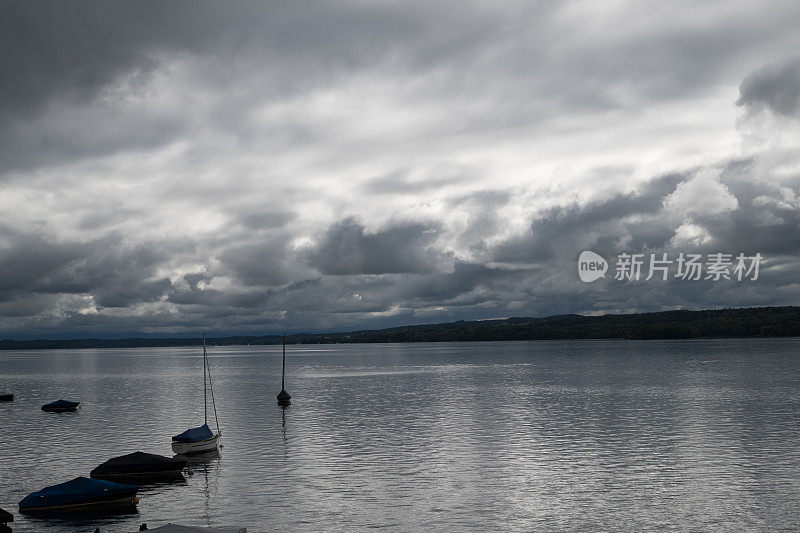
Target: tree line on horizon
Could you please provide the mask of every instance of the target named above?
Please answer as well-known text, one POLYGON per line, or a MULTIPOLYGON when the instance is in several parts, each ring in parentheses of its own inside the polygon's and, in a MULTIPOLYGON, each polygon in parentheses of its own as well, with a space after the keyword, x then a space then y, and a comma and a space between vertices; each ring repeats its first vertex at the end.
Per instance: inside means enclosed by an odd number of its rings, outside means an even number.
MULTIPOLYGON (((681 310, 649 313, 588 316, 572 314, 537 318, 524 317, 492 320, 450 322, 338 333, 299 333, 286 336, 288 344, 376 343, 547 340, 574 339, 674 339, 800 336, 800 307, 792 306, 691 311, 681 310)), ((0 350, 21 349, 162 347, 196 346, 200 344, 199 338, 128 338, 124 339, 24 340, 18 341, 7 339, 0 341, 0 350)), ((281 335, 237 336, 208 338, 206 343, 212 346, 231 345, 273 345, 282 343, 281 335)))

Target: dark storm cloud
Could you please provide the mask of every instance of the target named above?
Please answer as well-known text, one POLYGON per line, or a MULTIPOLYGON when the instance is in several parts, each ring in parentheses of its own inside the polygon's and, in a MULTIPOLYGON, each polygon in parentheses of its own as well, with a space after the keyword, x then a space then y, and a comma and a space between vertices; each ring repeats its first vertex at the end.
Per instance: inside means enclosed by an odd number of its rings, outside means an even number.
POLYGON ((708 218, 700 216, 698 220, 706 227, 714 238, 710 246, 749 253, 761 252, 773 256, 800 254, 800 202, 796 199, 800 192, 800 181, 797 177, 788 179, 785 186, 772 185, 754 179, 754 174, 764 171, 752 161, 737 161, 722 172, 721 179, 738 201, 739 208, 723 218, 708 218))
POLYGON ((412 281, 408 293, 409 298, 418 299, 429 304, 436 303, 447 305, 472 305, 486 301, 497 295, 496 290, 474 294, 477 288, 485 289, 496 288, 500 285, 513 285, 523 277, 530 274, 527 272, 510 270, 501 268, 494 268, 481 264, 462 261, 455 261, 451 272, 439 272, 421 279, 412 281), (462 301, 465 296, 470 300, 467 302, 462 301))
MULTIPOLYGON (((553 207, 533 218, 529 235, 499 244, 494 251, 495 260, 503 262, 525 262, 544 261, 557 258, 560 251, 571 251, 576 254, 588 248, 607 254, 622 251, 630 253, 652 252, 666 249, 680 225, 691 223, 707 232, 705 243, 690 245, 686 252, 732 251, 751 254, 758 252, 774 255, 796 254, 800 249, 800 184, 794 179, 794 187, 780 187, 755 180, 753 174, 762 170, 747 161, 734 161, 721 173, 720 183, 736 202, 736 208, 722 213, 706 212, 701 209, 691 214, 669 212, 670 195, 693 178, 691 174, 671 174, 651 181, 634 193, 615 195, 608 199, 580 205, 574 204, 553 207)), ((698 205, 708 199, 696 198, 698 205)))
POLYGON ((0 290, 4 300, 19 299, 26 296, 34 300, 41 298, 49 299, 51 295, 92 295, 94 304, 101 307, 126 307, 142 302, 157 300, 166 294, 171 286, 170 279, 157 276, 157 269, 167 261, 169 254, 167 250, 180 251, 184 244, 164 242, 129 246, 122 243, 119 236, 111 236, 85 243, 77 242, 51 242, 42 235, 16 235, 12 245, 5 247, 0 255, 0 290))
POLYGON ((218 256, 226 269, 230 269, 238 279, 248 286, 266 286, 281 285, 290 281, 294 280, 293 266, 290 260, 285 240, 276 238, 253 242, 243 242, 232 245, 218 256))
POLYGON ((0 247, 0 299, 6 299, 12 297, 17 293, 23 294, 43 284, 50 284, 46 281, 57 275, 64 267, 85 256, 86 250, 83 245, 72 243, 58 243, 52 242, 42 235, 33 234, 29 235, 11 231, 7 228, 3 228, 3 235, 6 239, 6 243, 0 247))
POLYGON ((720 175, 718 185, 736 201, 724 201, 730 208, 717 212, 702 209, 710 198, 689 197, 699 208, 674 210, 673 194, 697 179, 717 183, 706 174, 669 175, 649 183, 636 194, 615 196, 607 200, 588 203, 584 206, 568 205, 553 208, 533 219, 530 236, 499 244, 495 252, 497 260, 527 262, 538 261, 545 266, 537 276, 528 279, 530 298, 523 308, 538 309, 550 298, 566 299, 569 304, 557 306, 565 313, 592 309, 606 312, 758 305, 794 305, 800 292, 796 282, 800 267, 797 257, 800 251, 800 185, 795 177, 787 179, 791 186, 771 185, 754 178, 766 170, 749 160, 729 162, 720 175), (639 281, 614 280, 614 257, 623 253, 644 253, 648 263, 650 255, 666 253, 674 261, 680 253, 762 254, 763 260, 758 281, 686 281, 675 277, 674 267, 668 280, 655 279, 645 282, 646 267, 639 281), (576 278, 576 256, 585 248, 600 252, 611 262, 605 281, 582 285, 576 278), (702 241, 675 241, 682 226, 688 224, 703 233, 702 241))
MULTIPOLYGON (((594 201, 585 205, 573 204, 549 208, 531 222, 529 234, 517 237, 496 247, 493 253, 494 260, 502 262, 531 262, 551 259, 561 249, 577 249, 595 234, 615 229, 609 228, 610 224, 631 217, 648 217, 661 211, 664 199, 684 179, 680 174, 670 174, 645 183, 637 192, 613 195, 610 199, 594 201)), ((629 224, 636 232, 641 247, 661 247, 674 233, 666 228, 654 228, 645 220, 638 219, 629 224)), ((624 235, 615 234, 616 241, 624 235)))
POLYGON ((767 109, 777 114, 787 116, 796 116, 800 110, 800 59, 796 58, 779 64, 769 64, 747 75, 742 82, 739 88, 740 96, 736 103, 754 110, 767 109))
POLYGON ((454 242, 458 246, 470 250, 475 257, 486 259, 488 250, 486 239, 502 231, 504 223, 503 218, 500 214, 500 210, 509 204, 514 195, 514 191, 482 190, 466 194, 462 194, 449 198, 447 202, 448 208, 468 214, 466 227, 454 242))
POLYGON ((107 238, 92 242, 82 258, 67 265, 50 279, 42 281, 39 289, 46 292, 61 291, 68 287, 73 289, 69 292, 93 294, 96 305, 103 307, 114 307, 123 308, 142 302, 157 300, 164 296, 171 285, 170 280, 157 275, 157 268, 167 261, 171 249, 176 252, 182 249, 180 244, 164 242, 129 246, 116 239, 107 238))
MULTIPOLYGON (((265 99, 297 98, 359 76, 419 81, 403 95, 409 103, 444 101, 457 107, 459 113, 441 126, 441 135, 493 130, 505 135, 507 129, 538 123, 559 115, 589 109, 601 112, 699 92, 731 74, 741 53, 780 28, 794 28, 800 16, 792 4, 759 13, 759 17, 703 26, 693 23, 696 17, 669 11, 673 25, 653 25, 645 11, 636 20, 623 10, 599 10, 581 19, 559 2, 487 4, 405 2, 401 4, 352 1, 302 6, 273 2, 237 2, 234 6, 212 1, 128 2, 53 2, 36 1, 3 3, 0 47, 9 52, 0 57, 0 115, 6 116, 1 130, 3 169, 37 167, 122 151, 153 150, 192 135, 204 119, 244 144, 256 142, 261 134, 250 118, 253 106, 265 99), (191 72, 183 72, 187 98, 170 108, 147 106, 153 80, 172 80, 180 62, 191 64, 191 72), (192 97, 195 90, 227 93, 223 103, 210 103, 192 97), (618 25, 624 31, 602 32, 603 24, 618 25), (129 110, 130 99, 142 101, 129 110)), ((298 116, 275 125, 270 141, 292 147, 332 135, 321 123, 298 116)), ((378 180, 372 187, 402 187, 402 183, 378 180)))
POLYGON ((329 275, 364 274, 417 273, 429 272, 435 268, 441 253, 431 246, 440 230, 437 224, 409 223, 399 223, 372 233, 365 232, 365 227, 354 218, 347 218, 330 226, 320 242, 307 253, 309 263, 323 273, 329 275))
POLYGON ((746 120, 763 108, 783 117, 797 117, 800 71, 793 41, 800 18, 797 2, 776 2, 767 9, 744 1, 653 5, 546 2, 464 3, 342 1, 316 3, 176 1, 46 2, 35 0, 0 4, 0 203, 0 331, 20 334, 182 333, 204 326, 227 332, 391 326, 402 323, 561 313, 796 303, 800 228, 800 186, 795 144, 782 151, 748 146, 719 173, 720 159, 733 118, 705 105, 722 101, 731 109, 737 85, 746 120), (603 253, 681 251, 761 252, 769 257, 759 283, 621 282, 611 279, 583 285, 576 277, 575 258, 585 248, 603 253))
POLYGON ((171 54, 186 53, 202 56, 213 53, 221 63, 211 74, 217 82, 231 81, 227 77, 238 70, 237 61, 243 57, 270 68, 274 75, 267 90, 278 94, 310 88, 337 75, 380 63, 387 54, 395 54, 405 69, 445 61, 507 24, 507 12, 448 2, 436 5, 420 2, 399 4, 350 1, 334 4, 316 3, 299 8, 278 2, 242 1, 233 6, 207 0, 79 2, 9 1, 0 5, 0 44, 7 52, 0 60, 0 67, 5 74, 0 85, 0 104, 5 113, 35 113, 53 99, 89 101, 120 76, 148 75, 171 54), (423 37, 415 47, 398 47, 403 38, 423 37), (437 22, 446 18, 452 23, 444 27, 437 22))

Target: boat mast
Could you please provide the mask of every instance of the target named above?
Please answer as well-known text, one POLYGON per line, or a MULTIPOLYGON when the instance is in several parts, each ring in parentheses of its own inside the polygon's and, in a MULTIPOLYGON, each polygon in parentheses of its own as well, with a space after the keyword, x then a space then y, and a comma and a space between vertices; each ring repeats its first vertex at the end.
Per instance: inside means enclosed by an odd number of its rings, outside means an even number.
POLYGON ((284 382, 285 376, 285 368, 286 346, 286 336, 284 332, 283 337, 283 353, 282 374, 282 381, 281 385, 282 387, 282 391, 285 390, 284 382))
POLYGON ((286 336, 284 332, 283 337, 283 360, 282 369, 281 386, 281 390, 277 397, 278 405, 285 408, 286 406, 290 405, 291 401, 291 396, 285 389, 285 374, 286 352, 286 336))
POLYGON ((207 426, 207 393, 206 389, 207 387, 206 383, 207 379, 206 377, 207 373, 207 356, 206 349, 205 332, 203 332, 203 357, 204 391, 204 422, 207 426))

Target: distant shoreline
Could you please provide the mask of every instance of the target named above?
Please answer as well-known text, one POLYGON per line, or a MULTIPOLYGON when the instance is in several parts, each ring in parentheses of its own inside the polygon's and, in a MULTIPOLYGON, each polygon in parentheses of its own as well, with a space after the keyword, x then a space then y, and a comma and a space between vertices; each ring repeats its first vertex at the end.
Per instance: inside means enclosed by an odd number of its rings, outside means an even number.
MULTIPOLYGON (((684 310, 647 313, 588 316, 571 314, 537 318, 516 318, 414 325, 374 330, 365 330, 339 333, 299 334, 287 335, 286 340, 290 344, 396 343, 411 342, 511 341, 531 340, 654 339, 789 337, 800 336, 800 306, 787 306, 689 311, 684 310)), ((116 348, 196 346, 201 343, 199 338, 149 338, 145 337, 118 339, 74 339, 0 340, 0 350, 116 348)), ((206 339, 209 345, 273 345, 282 343, 281 335, 259 336, 227 336, 206 339)))

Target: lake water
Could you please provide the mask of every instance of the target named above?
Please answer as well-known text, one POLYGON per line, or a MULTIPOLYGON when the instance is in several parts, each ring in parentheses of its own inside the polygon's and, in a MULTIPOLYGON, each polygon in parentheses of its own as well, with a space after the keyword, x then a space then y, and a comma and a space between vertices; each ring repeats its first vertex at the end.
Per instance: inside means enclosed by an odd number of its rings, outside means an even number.
POLYGON ((14 532, 136 531, 143 521, 154 527, 169 521, 199 525, 242 525, 250 531, 349 531, 382 528, 392 531, 543 530, 799 530, 800 516, 800 339, 677 341, 591 341, 289 346, 287 387, 294 402, 283 412, 274 401, 280 386, 280 347, 211 347, 210 361, 224 446, 219 458, 196 465, 184 483, 142 488, 137 514, 105 517, 31 518, 19 514, 17 504, 28 493, 87 473, 106 459, 137 450, 171 456, 170 436, 202 422, 202 357, 199 348, 171 348, 0 352, 0 389, 16 393, 14 403, 0 403, 0 506, 15 515, 14 532), (82 411, 64 414, 42 413, 40 405, 59 398, 82 401, 82 411))

